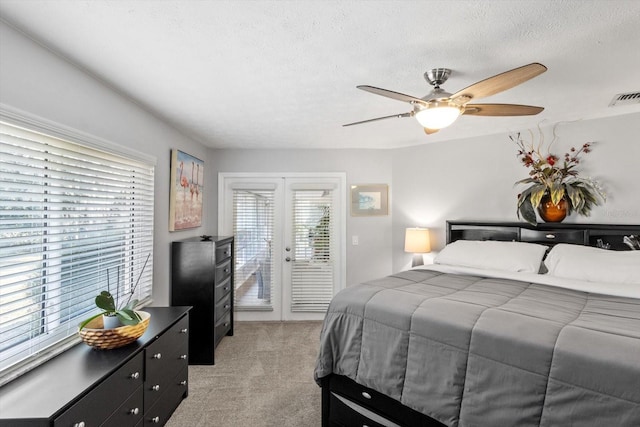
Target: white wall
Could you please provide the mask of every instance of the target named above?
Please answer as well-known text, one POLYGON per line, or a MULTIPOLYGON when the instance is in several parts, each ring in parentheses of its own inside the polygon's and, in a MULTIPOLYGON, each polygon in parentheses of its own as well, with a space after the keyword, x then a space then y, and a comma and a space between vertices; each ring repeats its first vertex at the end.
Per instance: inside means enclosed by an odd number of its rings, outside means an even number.
MULTIPOLYGON (((390 189, 389 201, 393 203, 394 186, 391 178, 391 152, 385 150, 226 150, 211 150, 210 156, 213 166, 213 173, 222 172, 345 172, 347 176, 347 194, 351 184, 388 184, 390 189)), ((346 285, 353 284, 390 274, 392 270, 391 259, 391 215, 375 217, 351 217, 348 212, 346 228, 347 233, 346 260, 347 272, 346 285), (359 239, 359 246, 351 246, 351 238, 356 234, 359 239)), ((217 205, 211 205, 209 223, 217 224, 217 205)), ((209 198, 218 200, 212 191, 206 191, 209 198)), ((345 206, 350 207, 348 199, 345 206)))
MULTIPOLYGON (((170 241, 202 234, 207 227, 205 218, 203 227, 187 231, 168 233, 170 149, 178 148, 208 162, 208 151, 205 147, 186 137, 86 73, 26 37, 0 20, 0 103, 115 143, 158 157, 155 172, 154 292, 154 305, 168 305, 170 273, 169 265, 170 241)), ((214 178, 210 173, 206 178, 205 188, 215 186, 214 178)))
MULTIPOLYGON (((514 182, 527 177, 528 170, 516 159, 517 148, 507 136, 500 135, 430 144, 393 151, 393 173, 394 191, 392 243, 394 258, 392 269, 398 271, 410 266, 410 255, 402 253, 404 229, 409 226, 424 226, 432 229, 432 250, 436 252, 445 245, 445 221, 459 219, 516 221, 516 198, 519 191, 526 187, 514 187, 514 182)), ((573 214, 564 221, 568 223, 599 223, 640 224, 640 142, 640 112, 620 116, 558 124, 556 131, 559 138, 554 145, 553 152, 561 156, 572 146, 578 147, 587 142, 595 142, 592 152, 584 156, 579 167, 582 176, 590 176, 600 182, 607 195, 606 204, 594 208, 591 217, 583 217, 573 214)), ((545 141, 551 141, 552 128, 546 127, 542 130, 546 136, 545 141)), ((434 257, 433 253, 424 256, 427 263, 434 257)))

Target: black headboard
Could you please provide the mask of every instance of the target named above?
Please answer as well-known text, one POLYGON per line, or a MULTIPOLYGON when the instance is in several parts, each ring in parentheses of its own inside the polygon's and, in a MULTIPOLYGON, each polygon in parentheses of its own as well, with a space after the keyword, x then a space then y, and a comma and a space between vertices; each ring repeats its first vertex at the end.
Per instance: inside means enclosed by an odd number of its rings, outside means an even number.
POLYGON ((446 232, 447 244, 459 240, 483 240, 516 241, 547 244, 551 246, 557 243, 568 243, 599 247, 614 250, 640 250, 640 225, 582 224, 547 223, 534 225, 526 223, 504 222, 456 221, 446 221, 446 232))

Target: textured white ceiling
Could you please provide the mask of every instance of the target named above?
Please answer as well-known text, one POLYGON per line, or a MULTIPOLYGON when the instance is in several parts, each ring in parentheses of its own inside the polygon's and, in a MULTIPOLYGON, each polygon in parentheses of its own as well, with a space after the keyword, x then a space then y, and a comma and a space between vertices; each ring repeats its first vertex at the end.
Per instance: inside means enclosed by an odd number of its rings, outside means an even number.
POLYGON ((640 111, 640 104, 611 108, 607 106, 614 94, 640 90, 640 1, 633 0, 333 1, 218 1, 0 0, 0 16, 38 41, 69 59, 198 141, 212 147, 258 148, 390 148, 519 130, 557 121, 594 118, 640 111), (484 78, 532 62, 544 63, 550 70, 520 86, 481 101, 545 106, 541 115, 522 118, 461 117, 454 125, 428 137, 413 118, 393 119, 345 128, 341 124, 412 110, 408 104, 356 90, 355 85, 366 84, 421 97, 431 90, 421 75, 428 69, 439 67, 452 68, 452 76, 442 87, 452 93, 484 78))

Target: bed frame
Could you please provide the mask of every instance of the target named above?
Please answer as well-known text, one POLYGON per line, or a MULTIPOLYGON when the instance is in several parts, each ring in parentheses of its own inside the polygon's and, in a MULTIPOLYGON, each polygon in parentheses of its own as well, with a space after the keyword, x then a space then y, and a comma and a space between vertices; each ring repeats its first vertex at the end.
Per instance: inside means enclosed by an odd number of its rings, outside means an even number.
MULTIPOLYGON (((625 242, 625 237, 632 236, 640 237, 640 225, 567 224, 559 223, 549 223, 534 225, 524 223, 464 221, 447 221, 446 226, 447 243, 459 240, 484 240, 517 241, 545 244, 551 246, 558 243, 568 243, 599 247, 614 250, 629 250, 633 249, 625 242)), ((445 425, 425 415, 403 405, 398 401, 369 388, 363 386, 344 376, 332 374, 321 379, 322 395, 322 427, 332 426, 343 427, 359 426, 376 427, 440 427, 445 425)))

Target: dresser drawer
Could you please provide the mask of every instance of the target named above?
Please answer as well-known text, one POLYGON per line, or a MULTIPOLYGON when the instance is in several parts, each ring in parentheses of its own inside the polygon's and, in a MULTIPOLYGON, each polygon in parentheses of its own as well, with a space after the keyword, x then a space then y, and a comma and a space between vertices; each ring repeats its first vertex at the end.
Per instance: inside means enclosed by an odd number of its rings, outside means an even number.
POLYGON ((232 251, 232 245, 231 243, 227 243, 218 247, 216 247, 215 254, 216 263, 219 263, 224 260, 231 257, 232 251))
POLYGON ((122 427, 135 427, 143 418, 143 390, 140 386, 114 413, 104 424, 105 427, 115 426, 122 427))
POLYGON ((228 294, 220 300, 216 305, 215 310, 215 321, 216 323, 225 315, 230 311, 231 307, 231 296, 232 295, 228 294))
POLYGON ((215 283, 220 283, 225 280, 225 279, 231 275, 231 260, 228 260, 220 264, 215 267, 215 283))
POLYGON ((583 230, 532 230, 523 228, 521 231, 521 235, 520 240, 523 242, 528 242, 549 244, 562 243, 567 243, 583 245, 585 244, 585 234, 583 230))
POLYGON ((178 348, 182 349, 188 342, 188 317, 186 316, 181 319, 154 342, 149 345, 146 350, 146 368, 147 376, 144 380, 148 380, 150 372, 155 372, 155 366, 162 367, 163 358, 176 352, 178 348))
POLYGON ((167 384, 167 388, 157 401, 153 405, 149 407, 145 404, 146 410, 144 416, 144 426, 154 427, 164 425, 180 402, 187 394, 188 390, 188 370, 186 367, 175 376, 171 377, 167 384))
POLYGON ((355 426, 382 427, 401 427, 401 426, 341 396, 331 392, 330 398, 331 412, 329 419, 332 425, 348 427, 355 426))
MULTIPOLYGON (((365 387, 346 377, 332 374, 329 379, 329 389, 331 402, 337 406, 339 412, 346 412, 347 420, 352 415, 353 410, 366 418, 367 422, 342 424, 336 415, 335 420, 336 425, 363 425, 374 426, 376 422, 386 426, 400 425, 406 427, 444 427, 444 425, 417 411, 406 408, 398 401, 369 388, 365 387), (387 414, 385 418, 372 417, 368 412, 383 414, 387 414)), ((335 407, 331 406, 331 413, 335 407)))
POLYGON ((348 399, 370 408, 377 408, 384 407, 385 403, 385 396, 374 390, 363 386, 341 376, 331 376, 330 392, 335 392, 340 395, 348 397, 348 399))
POLYGON ((220 341, 227 333, 231 328, 231 313, 232 312, 228 311, 219 319, 214 328, 214 345, 216 346, 220 341))
POLYGON ((145 408, 150 407, 164 393, 173 377, 179 372, 188 366, 188 319, 186 316, 161 336, 145 350, 145 360, 146 364, 144 388, 144 404, 145 408))
POLYGON ((82 422, 88 427, 101 425, 120 405, 143 384, 143 365, 144 361, 142 352, 128 362, 79 401, 53 420, 55 427, 71 427, 82 422))
POLYGON ((222 298, 230 294, 231 290, 231 277, 227 277, 225 280, 215 286, 215 295, 214 297, 216 302, 220 301, 222 298))

